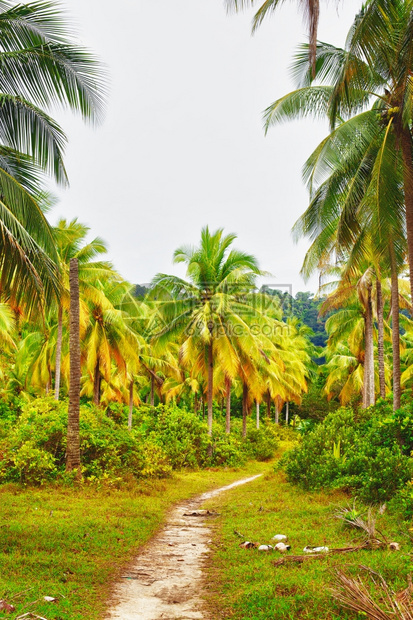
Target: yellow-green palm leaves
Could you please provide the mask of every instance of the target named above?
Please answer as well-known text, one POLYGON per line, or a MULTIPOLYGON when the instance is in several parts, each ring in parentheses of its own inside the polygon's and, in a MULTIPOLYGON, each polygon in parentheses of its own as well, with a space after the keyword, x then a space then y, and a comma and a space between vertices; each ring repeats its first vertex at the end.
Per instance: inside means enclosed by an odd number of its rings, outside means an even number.
POLYGON ((213 369, 218 358, 224 372, 233 377, 237 371, 238 363, 234 342, 251 338, 246 320, 254 311, 245 298, 251 291, 257 275, 261 273, 256 260, 253 256, 231 248, 236 236, 232 234, 224 235, 221 229, 212 234, 207 227, 202 230, 199 247, 184 246, 174 252, 174 262, 186 264, 188 281, 164 274, 159 274, 154 278, 151 294, 151 298, 156 300, 157 310, 152 326, 155 340, 161 341, 173 341, 181 343, 181 353, 184 363, 189 361, 200 372, 203 368, 207 378, 208 424, 210 435, 212 431, 213 369))

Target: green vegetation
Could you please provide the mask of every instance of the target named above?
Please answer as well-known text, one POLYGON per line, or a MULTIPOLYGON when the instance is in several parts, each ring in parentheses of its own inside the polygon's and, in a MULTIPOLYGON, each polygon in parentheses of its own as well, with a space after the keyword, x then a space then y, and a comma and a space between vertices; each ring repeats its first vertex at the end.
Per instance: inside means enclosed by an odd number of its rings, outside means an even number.
MULTIPOLYGON (((83 484, 72 487, 60 485, 26 489, 14 484, 0 485, 0 599, 5 599, 16 607, 16 616, 30 611, 49 620, 101 620, 112 584, 120 577, 122 568, 136 553, 140 546, 147 542, 163 521, 167 510, 174 502, 260 471, 262 466, 250 465, 245 469, 177 474, 168 480, 132 481, 120 488, 115 485, 104 484, 100 487, 83 484), (58 603, 44 602, 43 596, 57 597, 58 603)), ((10 618, 9 614, 0 611, 0 618, 10 618)))
MULTIPOLYGON (((395 591, 405 589, 411 568, 410 556, 411 544, 407 523, 401 521, 398 515, 390 511, 378 517, 377 526, 391 540, 400 541, 402 553, 393 552, 387 549, 368 549, 348 554, 307 560, 302 563, 289 563, 275 567, 273 562, 291 554, 302 555, 305 546, 326 545, 331 548, 358 546, 363 540, 362 533, 344 526, 342 521, 333 517, 337 509, 348 505, 348 497, 337 491, 330 493, 308 493, 286 482, 283 472, 270 473, 248 485, 233 490, 207 503, 206 507, 216 509, 220 515, 216 521, 216 540, 208 572, 208 601, 210 618, 267 620, 271 618, 286 618, 293 620, 344 619, 359 617, 334 601, 329 590, 335 583, 333 568, 344 566, 347 573, 352 576, 358 575, 362 564, 380 572, 395 591), (278 552, 260 552, 256 549, 246 549, 239 546, 243 540, 272 544, 271 538, 277 534, 287 535, 292 548, 284 557, 278 552), (236 532, 244 536, 240 539, 236 532)), ((378 595, 373 587, 373 595, 377 601, 378 595)), ((365 509, 360 503, 360 509, 363 513, 365 509)))
MULTIPOLYGON (((259 430, 249 421, 246 439, 242 439, 241 424, 235 424, 231 435, 225 433, 223 423, 214 423, 212 437, 208 435, 207 426, 198 416, 174 405, 160 405, 155 408, 140 406, 135 417, 135 428, 129 430, 127 426, 128 409, 116 404, 104 411, 88 402, 81 407, 80 422, 80 446, 82 461, 82 474, 86 482, 106 482, 117 485, 126 479, 169 477, 173 470, 194 469, 211 466, 241 466, 250 458, 262 461, 271 459, 275 454, 279 437, 279 431, 274 423, 266 421, 259 430)), ((9 410, 0 415, 0 482, 15 482, 27 485, 39 485, 56 480, 71 481, 71 474, 65 472, 66 432, 68 421, 67 401, 57 401, 49 398, 34 400, 23 406, 20 416, 9 410)))
POLYGON ((383 404, 367 410, 340 409, 328 415, 325 420, 306 433, 298 446, 283 457, 281 463, 287 474, 288 479, 308 490, 336 488, 351 491, 364 501, 370 503, 384 502, 392 498, 411 479, 413 472, 413 463, 410 457, 413 447, 413 418, 411 414, 411 404, 406 405, 395 413, 387 405, 383 404))

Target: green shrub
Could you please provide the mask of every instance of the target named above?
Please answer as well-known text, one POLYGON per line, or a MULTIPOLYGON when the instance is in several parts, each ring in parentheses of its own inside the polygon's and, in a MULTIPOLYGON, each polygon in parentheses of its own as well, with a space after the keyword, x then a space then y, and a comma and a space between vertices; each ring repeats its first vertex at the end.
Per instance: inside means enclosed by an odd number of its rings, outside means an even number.
POLYGON ((390 414, 387 404, 381 404, 375 408, 359 411, 342 408, 328 415, 325 420, 304 436, 300 445, 282 457, 281 466, 285 468, 289 481, 302 485, 305 489, 338 488, 356 492, 358 497, 366 502, 380 502, 388 500, 411 478, 413 471, 412 461, 406 453, 410 454, 413 428, 411 418, 405 413, 390 414))
POLYGON ((271 423, 261 424, 260 429, 254 428, 248 428, 247 433, 247 440, 246 444, 249 456, 256 459, 258 461, 267 461, 274 457, 279 441, 278 427, 274 424, 271 423))
POLYGON ((413 518, 413 481, 409 480, 406 485, 402 487, 391 501, 389 505, 391 509, 397 512, 401 515, 404 520, 411 521, 413 518))
POLYGON ((161 405, 156 408, 155 413, 152 408, 146 415, 150 417, 143 422, 152 441, 162 447, 174 469, 188 468, 197 468, 204 464, 209 443, 206 424, 191 412, 173 405, 167 406, 161 405))
POLYGON ((143 467, 140 473, 144 477, 156 477, 160 478, 169 476, 172 472, 172 467, 167 454, 162 448, 162 447, 154 443, 145 442, 144 462, 143 467))
POLYGON ((224 428, 215 423, 213 427, 212 444, 212 453, 207 463, 209 466, 219 466, 224 465, 232 467, 237 467, 242 465, 247 461, 247 455, 244 446, 234 432, 230 434, 225 433, 224 428))
MULTIPOLYGON (((267 460, 273 456, 278 436, 275 426, 271 423, 265 424, 261 430, 255 430, 251 419, 248 423, 248 437, 246 441, 241 438, 241 421, 237 419, 232 435, 227 435, 222 424, 214 423, 212 438, 208 437, 206 424, 196 415, 174 405, 160 405, 156 408, 143 406, 134 412, 134 428, 130 431, 126 427, 127 409, 122 405, 113 405, 105 411, 83 401, 80 408, 80 447, 83 478, 88 482, 113 481, 128 477, 168 477, 174 469, 227 465, 240 466, 249 458, 267 460)), ((67 420, 68 401, 56 401, 50 397, 31 401, 23 406, 21 414, 0 438, 0 482, 21 482, 27 484, 41 484, 57 477, 70 483, 72 478, 65 474, 67 420)))
POLYGON ((38 485, 56 477, 57 469, 53 455, 39 448, 31 441, 27 441, 20 446, 17 450, 9 454, 5 460, 0 461, 0 481, 15 481, 25 484, 38 485))

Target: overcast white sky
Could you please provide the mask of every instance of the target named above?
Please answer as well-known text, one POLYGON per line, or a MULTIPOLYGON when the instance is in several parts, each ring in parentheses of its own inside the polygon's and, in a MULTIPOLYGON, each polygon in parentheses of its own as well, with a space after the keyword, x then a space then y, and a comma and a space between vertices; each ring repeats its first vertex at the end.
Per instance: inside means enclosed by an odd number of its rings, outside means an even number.
MULTIPOLYGON (((93 236, 101 236, 109 243, 111 260, 126 279, 134 283, 146 283, 158 272, 183 274, 182 267, 172 265, 173 250, 183 244, 197 244, 201 228, 208 224, 212 230, 221 227, 238 235, 236 246, 257 256, 263 269, 274 274, 267 282, 293 285, 293 292, 316 289, 316 279, 305 285, 299 274, 308 241, 295 245, 290 234, 291 226, 308 205, 307 193, 301 181, 301 167, 306 158, 327 132, 327 124, 295 121, 275 128, 264 138, 261 116, 264 108, 294 87, 288 69, 295 46, 306 39, 306 29, 297 10, 298 1, 287 3, 252 38, 249 30, 253 12, 228 16, 221 0, 85 0, 65 0, 64 4, 77 24, 82 42, 96 53, 109 68, 111 91, 105 123, 97 129, 86 128, 79 119, 64 115, 60 120, 70 139, 66 160, 71 187, 60 195, 60 202, 49 217, 54 224, 60 216, 76 218, 90 226, 93 236)), ((361 0, 345 0, 337 10, 334 1, 323 7, 319 38, 341 46, 361 0)))

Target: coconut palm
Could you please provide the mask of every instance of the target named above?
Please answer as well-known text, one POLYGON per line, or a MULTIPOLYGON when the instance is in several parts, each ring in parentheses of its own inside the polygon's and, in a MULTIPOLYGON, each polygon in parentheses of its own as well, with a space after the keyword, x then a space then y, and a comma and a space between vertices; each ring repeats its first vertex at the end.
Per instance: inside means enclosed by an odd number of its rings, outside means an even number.
POLYGON ((59 105, 80 112, 84 119, 96 122, 101 117, 104 88, 104 79, 101 67, 94 57, 72 40, 70 28, 59 9, 50 2, 38 2, 14 5, 6 0, 0 2, 0 60, 2 68, 0 80, 0 264, 2 293, 18 299, 25 297, 27 305, 32 305, 44 294, 55 292, 58 288, 55 251, 52 231, 42 211, 41 177, 44 172, 51 175, 60 183, 67 183, 67 177, 63 161, 66 138, 61 128, 48 114, 47 110, 59 105))
POLYGON ((307 277, 322 260, 326 263, 327 259, 347 263, 347 272, 350 277, 357 275, 357 270, 368 260, 372 268, 376 289, 380 391, 381 397, 385 396, 383 344, 384 331, 381 283, 384 275, 391 274, 393 338, 393 393, 395 410, 400 406, 399 309, 398 273, 404 264, 406 248, 404 218, 404 199, 398 153, 394 143, 395 137, 384 128, 371 127, 371 112, 358 116, 340 124, 317 148, 307 161, 304 170, 304 175, 309 184, 310 194, 312 199, 309 207, 293 228, 297 237, 309 236, 313 241, 304 261, 303 274, 307 277))
POLYGON ((100 279, 109 278, 114 274, 111 263, 95 260, 107 251, 107 247, 104 241, 98 237, 86 243, 89 228, 75 219, 69 222, 62 218, 54 229, 54 236, 56 245, 61 282, 61 288, 57 303, 57 334, 55 360, 55 399, 59 401, 61 371, 64 313, 69 304, 69 267, 71 258, 76 258, 78 262, 80 295, 83 302, 96 296, 97 292, 94 284, 100 279))
MULTIPOLYGON (((320 43, 318 47, 318 77, 323 81, 337 81, 332 85, 312 86, 305 51, 298 56, 294 71, 300 76, 303 87, 278 101, 267 112, 267 124, 289 117, 321 110, 330 114, 333 130, 308 159, 304 169, 304 176, 309 186, 311 198, 310 206, 294 227, 296 236, 309 235, 313 242, 304 262, 303 273, 308 276, 319 263, 330 256, 335 260, 351 259, 353 266, 364 260, 367 247, 376 274, 379 332, 379 371, 381 396, 385 394, 384 377, 382 311, 380 304, 380 288, 381 274, 389 272, 392 278, 393 364, 393 385, 394 407, 400 407, 399 316, 398 272, 404 263, 405 247, 405 196, 403 174, 403 154, 399 146, 402 142, 393 127, 393 113, 383 112, 383 97, 377 95, 370 110, 351 117, 356 108, 343 103, 343 94, 337 94, 343 87, 338 58, 361 71, 361 67, 351 50, 342 50, 320 43), (350 116, 349 120, 343 120, 340 116, 350 116)), ((369 103, 370 93, 364 90, 359 105, 369 103)), ((354 36, 351 31, 349 41, 354 36)))
POLYGON ((189 282, 178 277, 161 274, 156 275, 152 284, 151 297, 157 300, 158 310, 153 328, 156 341, 179 341, 182 345, 182 359, 205 371, 207 380, 208 432, 212 435, 212 408, 214 388, 213 382, 214 362, 218 359, 223 369, 231 376, 235 374, 238 362, 234 341, 243 338, 244 343, 253 341, 253 337, 249 331, 243 317, 254 311, 242 297, 251 291, 257 275, 261 274, 256 260, 253 256, 230 248, 236 236, 232 234, 224 236, 222 228, 212 234, 206 226, 201 233, 201 242, 198 248, 186 246, 177 249, 174 254, 174 263, 186 263, 189 282))
POLYGON ((81 476, 80 465, 80 449, 79 426, 80 400, 81 358, 79 325, 80 326, 79 282, 78 273, 78 262, 76 258, 70 260, 69 282, 70 290, 70 377, 69 396, 68 419, 67 438, 66 461, 66 471, 71 471, 76 470, 78 478, 81 476))
MULTIPOLYGON (((400 160, 401 166, 409 260, 413 255, 413 167, 411 125, 413 116, 411 75, 413 67, 413 4, 411 0, 370 0, 357 17, 349 33, 345 50, 323 43, 317 43, 317 85, 314 85, 305 48, 298 54, 294 69, 301 88, 278 100, 267 109, 265 114, 267 127, 283 119, 311 114, 324 114, 329 116, 333 131, 345 119, 350 119, 346 126, 349 130, 356 124, 364 123, 363 133, 360 137, 360 148, 364 148, 364 143, 382 143, 377 152, 383 156, 374 162, 379 171, 382 161, 396 173, 400 160)), ((413 267, 410 279, 413 292, 413 267)), ((386 183, 380 189, 386 191, 386 183)), ((356 185, 354 193, 360 188, 356 185)))
MULTIPOLYGON (((264 20, 274 12, 282 4, 284 0, 261 0, 258 2, 255 0, 226 0, 227 10, 241 10, 245 8, 255 6, 263 2, 253 18, 253 34, 264 20)), ((300 4, 307 22, 308 21, 310 42, 309 49, 309 58, 314 71, 315 71, 316 49, 317 33, 320 11, 320 0, 306 0, 300 4)))
MULTIPOLYGON (((355 304, 357 309, 356 314, 358 321, 356 326, 353 325, 354 321, 354 312, 341 315, 337 313, 329 319, 330 324, 337 325, 338 315, 341 319, 341 326, 339 332, 335 328, 334 340, 342 340, 346 335, 350 338, 361 337, 363 341, 364 366, 363 381, 363 408, 375 404, 375 392, 374 339, 373 306, 372 300, 373 282, 373 271, 369 265, 365 270, 359 272, 357 277, 353 279, 344 276, 333 293, 323 303, 321 311, 326 312, 332 309, 342 308, 346 303, 355 304), (348 331, 343 331, 345 326, 348 331)), ((356 350, 360 349, 359 342, 356 350)))
POLYGON ((99 280, 94 283, 94 295, 84 300, 88 315, 88 321, 83 340, 82 355, 89 380, 83 385, 83 393, 93 392, 93 400, 96 405, 100 405, 102 379, 109 383, 112 376, 112 363, 122 374, 127 381, 127 362, 139 359, 139 341, 134 332, 128 325, 122 309, 122 303, 125 296, 129 294, 131 286, 112 270, 111 279, 99 280))

